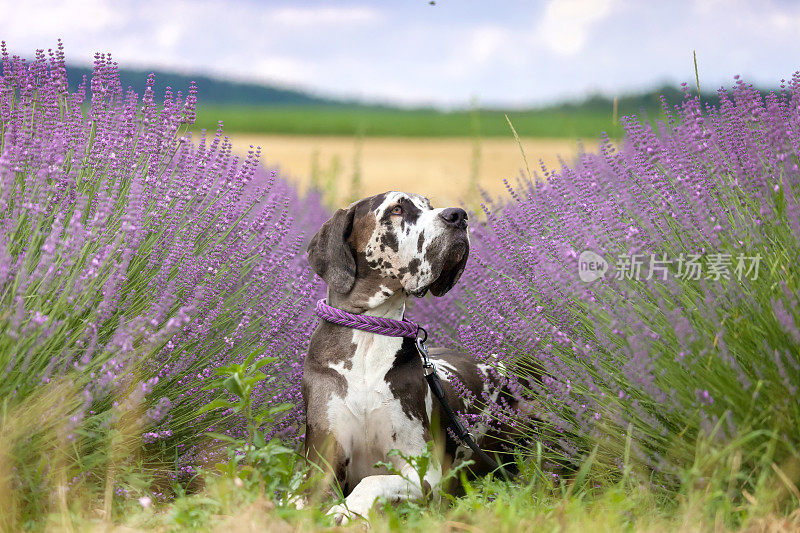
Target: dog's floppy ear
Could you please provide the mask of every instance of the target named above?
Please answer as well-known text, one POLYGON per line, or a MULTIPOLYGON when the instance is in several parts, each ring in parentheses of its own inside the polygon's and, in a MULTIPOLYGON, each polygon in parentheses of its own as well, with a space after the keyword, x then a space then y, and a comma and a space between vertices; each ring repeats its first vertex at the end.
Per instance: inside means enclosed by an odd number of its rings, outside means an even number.
POLYGON ((352 231, 355 209, 352 207, 346 210, 340 208, 329 220, 325 222, 309 244, 307 251, 309 263, 314 271, 326 282, 331 289, 340 294, 346 294, 352 289, 356 275, 356 264, 354 255, 347 241, 352 231))

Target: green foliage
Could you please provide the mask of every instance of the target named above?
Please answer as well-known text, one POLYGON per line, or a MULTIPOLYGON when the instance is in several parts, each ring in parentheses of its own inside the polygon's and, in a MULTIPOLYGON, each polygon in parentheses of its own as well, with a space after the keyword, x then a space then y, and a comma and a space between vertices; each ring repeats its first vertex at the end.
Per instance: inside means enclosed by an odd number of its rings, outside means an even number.
MULTIPOLYGON (((553 475, 542 468, 542 451, 532 460, 516 460, 521 474, 514 483, 491 477, 468 480, 462 476, 463 470, 452 471, 421 501, 386 502, 370 514, 370 526, 373 531, 584 531, 588 529, 607 531, 744 530, 792 530, 800 527, 800 513, 777 514, 779 497, 786 489, 766 482, 741 499, 731 492, 731 472, 736 472, 736 461, 712 472, 692 469, 685 471, 685 489, 677 498, 668 497, 632 476, 626 476, 612 483, 599 484, 594 473, 598 466, 592 453, 585 458, 577 474, 570 479, 553 475), (463 494, 457 497, 443 490, 454 475, 462 477, 463 494)), ((330 525, 326 512, 334 502, 324 499, 301 509, 296 508, 286 489, 293 486, 290 464, 292 451, 274 440, 261 450, 262 459, 270 468, 259 467, 258 476, 274 476, 281 481, 256 482, 251 474, 257 470, 244 460, 235 461, 232 471, 203 473, 202 491, 191 493, 179 486, 174 487, 175 498, 165 502, 140 503, 142 493, 131 489, 129 498, 117 497, 112 515, 97 511, 103 507, 102 496, 89 492, 72 492, 68 503, 56 506, 25 525, 25 529, 36 529, 45 523, 55 530, 85 530, 101 527, 123 526, 140 530, 193 531, 254 530, 327 530, 330 525)), ((430 443, 418 457, 392 453, 413 465, 417 482, 423 478, 437 459, 430 443)), ((148 487, 148 478, 133 467, 123 477, 130 475, 130 486, 148 487)), ((243 454, 246 445, 243 440, 230 448, 243 454)), ((706 456, 708 448, 697 448, 698 457, 706 456)), ((393 473, 399 474, 390 463, 384 465, 393 473)), ((753 472, 765 478, 765 472, 753 472)))
POLYGON ((223 388, 234 400, 222 397, 212 400, 197 411, 197 415, 222 408, 246 419, 246 435, 244 439, 213 432, 206 433, 209 437, 227 443, 228 462, 215 465, 219 471, 247 488, 258 487, 262 494, 273 495, 289 498, 300 489, 305 477, 305 471, 295 449, 286 446, 277 439, 266 440, 264 428, 273 424, 277 416, 291 409, 293 404, 264 405, 259 409, 253 410, 254 391, 257 385, 271 383, 275 379, 259 371, 262 367, 276 361, 274 357, 255 358, 258 352, 252 352, 241 364, 237 363, 217 368, 214 372, 218 377, 203 387, 208 390, 223 388))
POLYGON ((383 467, 392 474, 398 475, 411 484, 422 488, 423 496, 421 502, 405 502, 408 507, 418 510, 439 500, 443 497, 453 499, 447 492, 447 488, 452 485, 451 481, 460 479, 463 472, 469 468, 474 462, 470 460, 464 461, 454 466, 444 473, 440 480, 428 490, 425 490, 425 477, 433 467, 441 466, 434 442, 429 440, 419 455, 406 454, 397 449, 389 450, 387 457, 399 457, 402 461, 411 466, 416 474, 416 479, 411 478, 391 461, 380 461, 376 463, 375 467, 383 467))

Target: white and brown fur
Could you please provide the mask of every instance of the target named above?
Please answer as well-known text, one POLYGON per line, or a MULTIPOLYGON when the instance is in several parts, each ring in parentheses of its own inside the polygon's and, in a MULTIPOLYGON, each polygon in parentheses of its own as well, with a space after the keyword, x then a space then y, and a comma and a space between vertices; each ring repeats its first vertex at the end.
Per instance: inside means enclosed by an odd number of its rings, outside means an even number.
MULTIPOLYGON (((339 524, 358 516, 365 517, 378 498, 390 501, 419 497, 440 481, 443 468, 460 458, 463 452, 443 428, 447 424, 424 379, 422 364, 413 340, 374 334, 322 321, 312 335, 304 367, 302 390, 307 421, 304 455, 334 478, 346 497, 345 503, 329 510, 339 524), (389 450, 398 449, 408 455, 419 455, 432 438, 445 453, 441 462, 428 471, 423 486, 407 481, 419 478, 413 468, 397 456, 386 457, 389 450), (377 461, 390 461, 405 476, 393 475, 384 468, 375 468, 377 461)), ((389 192, 355 202, 346 209, 340 209, 322 227, 308 246, 308 262, 328 285, 328 304, 349 312, 396 319, 402 319, 408 296, 443 295, 453 287, 466 265, 469 249, 466 212, 457 208, 433 209, 427 198, 414 194, 389 192)), ((453 375, 480 397, 488 380, 472 358, 459 352, 431 349, 432 358, 439 368, 448 400, 454 410, 468 410, 448 382, 453 375)), ((482 436, 482 445, 493 436, 482 436)))

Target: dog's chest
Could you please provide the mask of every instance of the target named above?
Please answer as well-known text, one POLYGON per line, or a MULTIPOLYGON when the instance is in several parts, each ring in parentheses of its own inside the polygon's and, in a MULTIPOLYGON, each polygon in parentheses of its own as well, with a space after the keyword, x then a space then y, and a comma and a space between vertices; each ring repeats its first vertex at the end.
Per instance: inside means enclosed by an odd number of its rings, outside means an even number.
MULTIPOLYGON (((346 379, 347 388, 344 396, 333 395, 328 406, 329 419, 335 421, 340 418, 345 418, 340 422, 376 423, 374 419, 384 411, 400 405, 398 400, 394 395, 387 380, 387 375, 394 364, 396 354, 401 346, 402 339, 371 334, 354 329, 353 334, 353 342, 356 346, 351 358, 329 366, 346 379)), ((349 427, 350 423, 333 423, 335 430, 349 427)))
POLYGON ((363 331, 353 330, 353 342, 356 346, 352 358, 330 366, 346 379, 347 386, 345 394, 341 396, 335 394, 330 397, 327 410, 331 429, 349 459, 348 478, 352 480, 377 473, 374 467, 376 461, 386 460, 386 453, 393 448, 405 448, 404 441, 421 433, 421 428, 403 410, 402 402, 392 390, 388 375, 395 363, 396 356, 402 345, 402 339, 371 334, 363 331))

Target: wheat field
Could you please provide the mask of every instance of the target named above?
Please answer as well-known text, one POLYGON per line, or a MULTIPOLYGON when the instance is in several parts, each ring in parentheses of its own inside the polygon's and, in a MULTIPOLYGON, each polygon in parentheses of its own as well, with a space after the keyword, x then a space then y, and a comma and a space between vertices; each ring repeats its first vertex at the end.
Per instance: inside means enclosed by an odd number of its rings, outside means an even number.
MULTIPOLYGON (((294 182, 304 191, 315 181, 326 191, 333 205, 344 205, 353 199, 390 190, 400 190, 420 193, 430 198, 434 206, 456 205, 463 203, 474 205, 479 198, 476 185, 495 197, 505 191, 503 178, 513 182, 520 176, 527 173, 520 146, 513 137, 480 139, 464 138, 409 138, 313 136, 230 134, 234 152, 245 155, 251 146, 261 146, 262 160, 266 165, 279 167, 282 175, 294 182)), ((541 175, 540 160, 550 168, 560 166, 559 157, 568 162, 574 159, 581 145, 575 141, 559 139, 522 138, 520 143, 531 172, 541 175)), ((597 143, 585 144, 585 150, 596 150, 597 143)))

